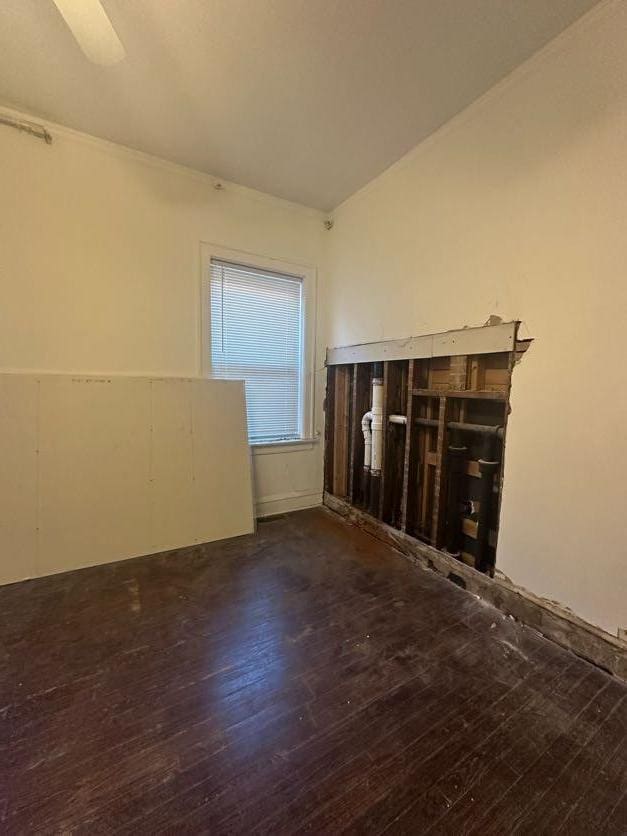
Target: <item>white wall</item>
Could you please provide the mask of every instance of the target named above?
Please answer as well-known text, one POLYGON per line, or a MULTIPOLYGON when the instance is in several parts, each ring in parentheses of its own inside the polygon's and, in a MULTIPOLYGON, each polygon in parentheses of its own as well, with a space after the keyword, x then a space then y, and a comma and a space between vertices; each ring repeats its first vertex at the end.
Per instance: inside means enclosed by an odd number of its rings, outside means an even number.
POLYGON ((328 346, 398 337, 481 324, 493 313, 507 319, 521 318, 534 344, 514 373, 497 567, 522 586, 557 601, 612 633, 627 625, 627 538, 625 522, 625 475, 627 471, 627 356, 624 348, 627 319, 627 2, 604 3, 479 101, 334 212, 335 226, 329 238, 329 268, 320 320, 328 346))
MULTIPOLYGON (((191 376, 200 375, 200 245, 202 241, 316 267, 323 228, 320 213, 226 183, 223 191, 214 190, 212 178, 49 124, 54 140, 52 146, 3 126, 0 130, 0 371, 32 371, 161 376, 191 376)), ((308 444, 298 449, 254 456, 254 474, 257 509, 261 515, 319 503, 321 494, 321 469, 318 445, 308 444)))

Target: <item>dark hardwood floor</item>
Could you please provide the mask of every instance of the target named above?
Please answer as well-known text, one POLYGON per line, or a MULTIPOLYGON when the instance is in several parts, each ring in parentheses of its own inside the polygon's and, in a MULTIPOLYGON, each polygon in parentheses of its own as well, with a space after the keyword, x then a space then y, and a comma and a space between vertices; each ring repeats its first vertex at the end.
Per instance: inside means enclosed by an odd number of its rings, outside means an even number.
POLYGON ((321 508, 262 523, 256 536, 64 574, 0 589, 2 657, 0 830, 6 834, 53 833, 329 833, 624 834, 627 830, 627 686, 517 624, 435 574, 417 569, 391 550, 321 508))

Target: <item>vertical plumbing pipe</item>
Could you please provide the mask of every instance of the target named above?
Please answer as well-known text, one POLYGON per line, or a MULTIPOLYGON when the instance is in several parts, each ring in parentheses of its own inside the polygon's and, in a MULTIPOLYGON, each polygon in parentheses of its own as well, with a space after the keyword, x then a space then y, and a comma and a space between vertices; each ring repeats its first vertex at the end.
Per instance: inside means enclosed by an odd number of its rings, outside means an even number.
POLYGON ((370 510, 372 514, 378 515, 381 475, 383 439, 383 362, 374 363, 373 369, 371 421, 372 443, 371 466, 370 475, 370 510))
POLYGON ((372 412, 368 411, 362 416, 361 427, 364 438, 364 456, 362 472, 362 478, 361 493, 363 503, 367 505, 369 497, 371 463, 372 443, 371 423, 372 419, 372 412))
POLYGON ((364 459, 363 463, 364 469, 370 470, 371 466, 372 440, 371 428, 372 412, 368 411, 363 416, 361 422, 361 427, 364 438, 364 459))
POLYGON ((448 450, 448 478, 446 516, 446 532, 445 547, 448 552, 455 555, 460 555, 462 542, 462 521, 461 488, 467 451, 467 447, 462 443, 460 430, 451 430, 448 450))
POLYGON ((493 492, 494 476, 500 463, 496 459, 495 448, 496 434, 489 433, 483 437, 482 451, 478 463, 481 476, 479 488, 479 505, 476 544, 476 568, 483 572, 487 572, 491 564, 488 554, 489 537, 493 492))

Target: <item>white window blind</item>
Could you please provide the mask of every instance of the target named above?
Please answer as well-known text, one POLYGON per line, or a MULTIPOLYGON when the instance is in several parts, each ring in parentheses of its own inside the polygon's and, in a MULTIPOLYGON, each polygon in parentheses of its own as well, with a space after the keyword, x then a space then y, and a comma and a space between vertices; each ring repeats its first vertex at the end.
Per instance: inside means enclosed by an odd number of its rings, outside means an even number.
POLYGON ((211 371, 214 377, 245 379, 246 389, 249 442, 257 443, 297 439, 301 437, 302 419, 302 373, 303 351, 302 314, 302 279, 269 271, 211 259, 210 274, 211 371))

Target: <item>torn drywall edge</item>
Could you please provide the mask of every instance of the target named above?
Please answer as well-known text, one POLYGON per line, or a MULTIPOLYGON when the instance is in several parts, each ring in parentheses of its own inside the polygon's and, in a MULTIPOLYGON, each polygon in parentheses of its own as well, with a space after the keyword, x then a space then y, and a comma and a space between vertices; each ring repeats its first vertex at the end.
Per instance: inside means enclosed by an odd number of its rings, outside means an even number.
POLYGON ((511 322, 485 325, 410 337, 403 339, 373 342, 327 349, 326 365, 398 360, 421 359, 435 357, 496 353, 514 351, 516 336, 519 322, 515 320, 511 322))

